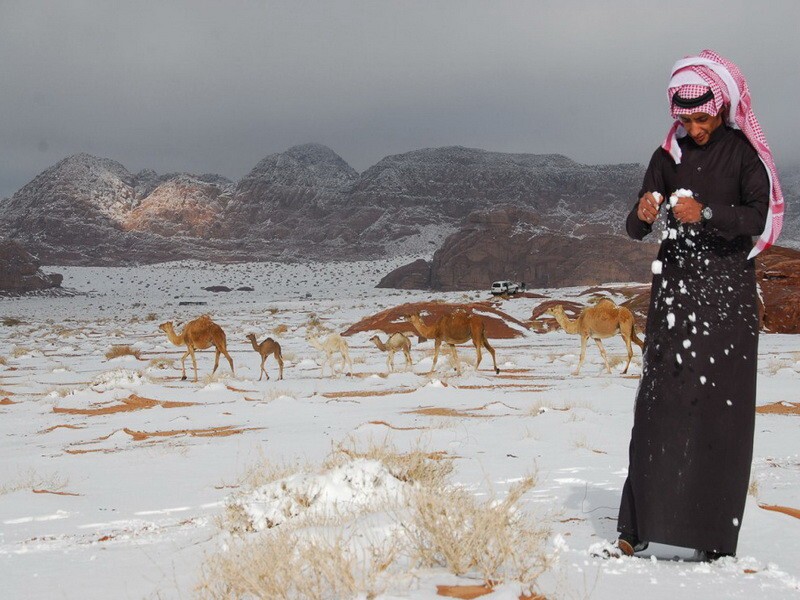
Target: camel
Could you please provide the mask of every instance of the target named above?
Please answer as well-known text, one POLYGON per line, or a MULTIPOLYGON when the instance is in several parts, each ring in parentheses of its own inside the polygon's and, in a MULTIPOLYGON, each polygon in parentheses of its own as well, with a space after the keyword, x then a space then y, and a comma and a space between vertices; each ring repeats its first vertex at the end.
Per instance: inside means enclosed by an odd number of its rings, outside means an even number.
POLYGON ((160 324, 159 329, 165 332, 170 342, 177 346, 186 346, 187 350, 181 359, 182 365, 182 381, 187 379, 185 368, 185 358, 191 354, 195 375, 194 381, 198 382, 198 376, 195 351, 209 348, 214 345, 216 351, 214 367, 212 376, 218 367, 220 354, 224 354, 230 364, 232 372, 235 376, 233 361, 227 351, 225 334, 221 327, 211 320, 210 315, 203 315, 186 324, 181 334, 177 335, 171 321, 160 324))
POLYGON ((274 355, 279 365, 279 380, 283 380, 283 369, 284 365, 282 357, 281 345, 270 337, 266 338, 262 343, 258 344, 255 334, 250 333, 246 337, 251 342, 253 349, 261 355, 261 360, 259 382, 264 374, 269 381, 269 376, 264 367, 265 361, 270 355, 274 355))
POLYGON ((450 347, 458 375, 461 375, 461 367, 456 348, 456 344, 464 343, 471 340, 476 349, 477 357, 475 368, 477 370, 482 359, 481 346, 485 347, 492 356, 495 371, 498 375, 500 371, 496 363, 495 351, 489 343, 485 331, 485 323, 480 316, 462 309, 457 309, 452 312, 439 317, 435 324, 431 326, 425 325, 418 312, 405 316, 422 337, 435 339, 434 355, 431 373, 435 371, 439 350, 442 342, 447 343, 450 347))
POLYGON ((340 354, 342 358, 342 370, 349 364, 349 369, 348 374, 352 372, 352 362, 350 358, 348 345, 344 338, 338 333, 330 333, 324 341, 320 341, 314 334, 308 334, 307 340, 312 346, 325 354, 325 358, 322 364, 322 375, 324 375, 325 363, 330 364, 331 368, 332 374, 336 373, 335 366, 333 362, 333 354, 340 354))
POLYGON ((381 352, 388 352, 387 361, 387 367, 390 373, 394 371, 393 359, 394 355, 398 350, 402 351, 405 356, 407 368, 411 367, 413 363, 412 358, 410 353, 411 343, 408 337, 402 333, 398 332, 390 335, 385 343, 380 338, 377 334, 370 338, 370 339, 381 352))
POLYGON ((555 305, 544 312, 553 316, 567 334, 579 334, 581 338, 581 352, 579 362, 574 375, 578 375, 584 361, 587 343, 590 337, 595 340, 609 375, 611 371, 601 339, 608 338, 620 333, 626 345, 628 358, 623 374, 627 373, 633 354, 632 341, 643 350, 644 344, 636 334, 635 320, 630 310, 624 307, 619 307, 611 300, 603 298, 594 305, 584 308, 575 320, 568 319, 562 305, 555 305))

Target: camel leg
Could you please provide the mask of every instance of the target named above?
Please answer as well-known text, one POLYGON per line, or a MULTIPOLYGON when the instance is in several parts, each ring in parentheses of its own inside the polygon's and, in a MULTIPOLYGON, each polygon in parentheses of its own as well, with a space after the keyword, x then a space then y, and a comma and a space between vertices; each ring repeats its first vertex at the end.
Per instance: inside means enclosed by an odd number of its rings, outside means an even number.
POLYGON ((455 367, 458 375, 460 376, 462 373, 460 365, 460 361, 455 344, 449 344, 452 352, 453 359, 455 363, 455 367))
POLYGON ((276 353, 275 356, 279 366, 279 380, 283 380, 283 370, 284 364, 281 355, 276 353))
POLYGON ((473 339, 473 343, 476 351, 476 361, 475 370, 478 371, 480 363, 482 359, 481 344, 480 340, 473 339))
POLYGON ((588 337, 581 335, 581 351, 578 365, 576 370, 574 374, 578 376, 585 358, 586 348, 588 337))
POLYGON ((602 357, 606 366, 607 372, 611 375, 611 369, 607 359, 607 355, 603 345, 599 338, 595 338, 595 341, 600 351, 602 357))
POLYGON ((191 357, 195 375, 195 379, 194 380, 196 383, 198 380, 198 373, 197 369, 195 353, 193 348, 190 348, 189 351, 191 357))
POLYGON ((388 350, 387 354, 387 358, 386 362, 387 366, 387 370, 389 373, 393 372, 393 352, 388 350))
POLYGON ((441 341, 438 337, 435 341, 434 350, 434 354, 432 367, 430 371, 432 374, 435 370, 438 358, 439 351, 441 343, 441 341))
POLYGON ((214 367, 212 371, 212 375, 214 374, 218 367, 220 354, 220 350, 219 349, 215 347, 215 360, 214 367))
POLYGON ((403 350, 406 361, 406 368, 408 369, 412 367, 413 365, 413 361, 410 352, 408 348, 404 348, 403 350))
POLYGON ((269 380, 269 376, 265 369, 265 363, 268 356, 266 355, 262 357, 261 366, 261 371, 260 375, 259 380, 260 381, 263 375, 266 375, 267 380, 269 380))
POLYGON ((222 352, 226 358, 231 368, 232 375, 236 376, 235 375, 235 373, 234 364, 232 358, 227 351, 227 349, 222 349, 222 352))
POLYGON ((631 342, 631 332, 627 332, 622 334, 623 339, 624 339, 628 355, 628 359, 625 368, 622 372, 622 374, 626 374, 630 365, 632 359, 633 353, 631 342))
POLYGON ((185 370, 185 361, 186 357, 190 354, 190 349, 189 351, 188 347, 186 353, 182 356, 181 360, 182 364, 182 376, 181 381, 186 380, 187 378, 185 370))
POLYGON ((488 343, 488 339, 484 334, 482 342, 484 346, 492 356, 493 363, 496 374, 499 374, 500 370, 497 366, 495 352, 492 346, 488 343))

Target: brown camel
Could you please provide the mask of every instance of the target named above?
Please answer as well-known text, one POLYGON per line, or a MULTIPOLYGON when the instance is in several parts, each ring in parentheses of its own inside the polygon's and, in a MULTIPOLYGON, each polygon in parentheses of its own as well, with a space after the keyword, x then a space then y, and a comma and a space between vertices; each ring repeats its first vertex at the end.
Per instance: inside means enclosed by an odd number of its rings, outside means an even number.
POLYGON ((457 373, 461 376, 461 368, 456 348, 456 344, 464 343, 471 340, 476 350, 477 358, 475 367, 477 371, 482 359, 481 346, 485 347, 492 356, 495 372, 499 374, 499 369, 496 363, 495 351, 489 343, 485 331, 485 323, 480 316, 462 309, 455 309, 451 313, 440 316, 433 326, 426 325, 417 313, 406 316, 421 337, 435 339, 433 362, 431 372, 435 370, 440 346, 443 341, 449 345, 455 362, 457 373))
POLYGON ((373 335, 370 339, 380 351, 388 353, 387 360, 387 367, 390 373, 394 371, 393 359, 395 352, 402 351, 406 360, 406 368, 411 367, 413 363, 412 358, 410 353, 411 343, 408 337, 402 333, 398 332, 390 335, 385 343, 380 338, 378 335, 373 335))
POLYGON ((181 359, 182 365, 182 380, 186 380, 185 359, 190 354, 195 374, 195 382, 199 381, 195 354, 195 350, 202 350, 214 346, 216 350, 214 368, 211 375, 217 370, 221 352, 226 357, 231 367, 232 373, 235 375, 233 361, 226 348, 226 335, 220 326, 213 322, 208 315, 203 315, 186 324, 181 334, 177 336, 171 320, 160 325, 159 329, 165 332, 170 342, 178 346, 186 346, 187 350, 181 359))
POLYGON ((255 335, 251 333, 246 336, 251 343, 253 348, 260 354, 261 358, 260 375, 259 382, 264 374, 269 381, 269 376, 264 367, 265 361, 270 355, 274 355, 279 365, 279 380, 283 380, 283 369, 284 365, 282 357, 281 345, 270 337, 266 338, 262 343, 258 343, 255 335))
POLYGON ((630 310, 624 307, 619 307, 611 300, 603 298, 594 305, 584 308, 575 320, 569 319, 564 311, 562 305, 555 305, 544 312, 553 316, 567 334, 579 334, 581 338, 581 352, 578 365, 574 374, 578 375, 584 361, 587 343, 590 337, 595 340, 606 366, 607 372, 612 373, 601 339, 608 338, 620 333, 626 345, 628 360, 622 374, 627 373, 633 354, 631 343, 632 341, 642 349, 644 345, 636 334, 635 320, 630 310))

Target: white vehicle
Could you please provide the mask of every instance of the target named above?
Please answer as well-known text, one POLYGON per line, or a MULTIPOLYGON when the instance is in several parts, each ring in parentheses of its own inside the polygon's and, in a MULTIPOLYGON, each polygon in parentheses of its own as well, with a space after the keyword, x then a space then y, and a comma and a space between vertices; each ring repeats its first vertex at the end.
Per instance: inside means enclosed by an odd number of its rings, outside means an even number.
POLYGON ((496 296, 505 294, 512 295, 516 293, 519 289, 519 285, 511 281, 505 280, 497 281, 492 284, 491 294, 496 296))

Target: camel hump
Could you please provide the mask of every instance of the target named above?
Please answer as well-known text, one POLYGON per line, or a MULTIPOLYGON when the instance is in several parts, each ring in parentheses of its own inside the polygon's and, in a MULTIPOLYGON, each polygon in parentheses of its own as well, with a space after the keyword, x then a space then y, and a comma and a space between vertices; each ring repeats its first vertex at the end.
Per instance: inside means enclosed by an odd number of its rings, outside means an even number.
POLYGON ((588 303, 596 306, 609 305, 616 306, 616 304, 610 299, 606 297, 601 297, 597 298, 593 298, 589 299, 588 303))

